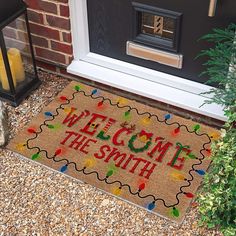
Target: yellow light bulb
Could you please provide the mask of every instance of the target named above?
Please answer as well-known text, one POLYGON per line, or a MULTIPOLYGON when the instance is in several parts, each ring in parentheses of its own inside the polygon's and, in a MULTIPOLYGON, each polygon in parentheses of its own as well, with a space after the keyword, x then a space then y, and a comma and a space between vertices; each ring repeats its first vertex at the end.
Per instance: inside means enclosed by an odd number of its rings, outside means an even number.
POLYGON ((84 161, 84 165, 87 169, 89 167, 90 168, 94 166, 95 166, 96 163, 95 160, 91 159, 87 159, 84 161))
POLYGON ((120 97, 122 98, 119 98, 115 101, 120 104, 119 105, 119 106, 123 106, 127 104, 128 103, 127 99, 120 97))
POLYGON ((112 193, 117 196, 121 195, 122 191, 122 189, 118 188, 113 188, 112 193))
POLYGON ((174 179, 178 181, 181 181, 185 179, 185 176, 182 174, 177 172, 174 172, 170 173, 170 176, 174 179))
POLYGON ((16 145, 16 149, 19 151, 24 151, 26 147, 26 143, 20 143, 16 145))
POLYGON ((151 121, 150 117, 144 117, 144 118, 140 120, 141 124, 146 125, 150 125, 151 123, 151 121))
POLYGON ((214 132, 213 132, 208 135, 214 140, 218 140, 220 137, 220 133, 214 132))

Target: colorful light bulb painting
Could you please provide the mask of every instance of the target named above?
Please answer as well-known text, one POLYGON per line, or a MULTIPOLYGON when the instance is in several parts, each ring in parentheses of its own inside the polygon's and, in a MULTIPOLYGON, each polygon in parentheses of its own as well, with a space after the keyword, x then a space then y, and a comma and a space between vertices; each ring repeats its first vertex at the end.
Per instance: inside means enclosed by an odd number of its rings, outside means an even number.
POLYGON ((36 131, 34 128, 29 128, 27 129, 28 133, 32 134, 37 132, 36 131))
POLYGON ((63 109, 66 114, 68 114, 73 112, 77 109, 73 107, 66 107, 63 109))
POLYGON ((127 105, 128 102, 127 99, 119 97, 116 101, 118 106, 122 107, 123 106, 127 105))
POLYGON ((188 192, 183 194, 185 195, 185 196, 189 198, 193 198, 194 196, 192 193, 188 192))
POLYGON ((171 136, 175 137, 179 135, 180 133, 180 127, 175 128, 173 131, 172 129, 171 136))
POLYGON ((180 213, 178 209, 174 207, 172 209, 172 215, 175 217, 179 217, 180 215, 180 213))
POLYGON ((95 166, 96 163, 94 159, 90 158, 86 159, 85 158, 84 165, 86 168, 90 168, 94 166, 95 166))
POLYGON ((150 125, 151 123, 151 117, 145 117, 141 119, 140 123, 146 126, 150 125))
POLYGON ((40 157, 39 154, 40 153, 36 153, 32 155, 31 159, 34 160, 38 159, 40 157))
POLYGON ((220 133, 213 132, 209 134, 209 137, 214 140, 216 141, 217 140, 220 138, 220 133))
POLYGON ((60 100, 63 101, 67 101, 68 100, 66 96, 60 96, 60 100))
POLYGON ((198 169, 194 171, 196 172, 196 173, 202 176, 205 175, 205 171, 200 169, 198 169))
POLYGON ((112 193, 117 196, 120 196, 122 192, 122 191, 121 187, 117 187, 112 189, 112 193))
POLYGON ((173 179, 177 181, 181 181, 185 180, 185 176, 183 174, 173 171, 175 172, 170 173, 170 177, 173 179))
POLYGON ((45 112, 45 114, 44 112, 45 116, 52 117, 54 115, 50 112, 45 112))
POLYGON ((16 145, 16 149, 19 151, 24 151, 26 148, 27 144, 25 143, 19 143, 16 145))
POLYGON ((80 89, 80 85, 77 85, 73 88, 77 91, 80 91, 81 87, 80 89))
POLYGON ((55 128, 54 125, 49 124, 46 126, 50 129, 54 129, 55 128))
POLYGON ((200 130, 201 126, 198 124, 197 124, 193 126, 193 130, 196 132, 200 130))
POLYGON ((54 154, 54 156, 57 156, 61 154, 62 153, 62 149, 57 149, 54 154))
POLYGON ((125 112, 125 115, 126 117, 129 116, 130 112, 130 110, 129 110, 125 112))
POLYGON ((156 201, 149 203, 147 208, 149 209, 147 210, 151 210, 150 211, 154 209, 156 207, 155 202, 156 201))
POLYGON ((126 120, 130 120, 131 118, 131 111, 129 110, 127 111, 125 111, 124 116, 125 121, 126 120))
POLYGON ((206 148, 204 152, 205 156, 210 157, 212 154, 212 152, 210 148, 207 148, 207 150, 206 148))
POLYGON ((113 170, 109 170, 106 175, 106 177, 109 177, 113 175, 114 171, 113 170))
POLYGON ((179 127, 175 129, 174 132, 175 134, 176 132, 176 134, 180 132, 180 127, 179 127))
POLYGON ((60 168, 60 172, 62 172, 63 173, 67 171, 68 167, 68 165, 65 165, 60 168))
POLYGON ((103 101, 99 101, 101 102, 98 102, 97 106, 100 107, 104 106, 103 105, 103 101))
POLYGON ((139 191, 143 191, 141 190, 145 189, 145 183, 141 183, 139 186, 139 191))
POLYGON ((166 114, 164 117, 166 121, 170 119, 171 119, 171 114, 166 114))
POLYGON ((97 89, 93 89, 91 93, 92 96, 96 94, 98 94, 98 90, 97 89))

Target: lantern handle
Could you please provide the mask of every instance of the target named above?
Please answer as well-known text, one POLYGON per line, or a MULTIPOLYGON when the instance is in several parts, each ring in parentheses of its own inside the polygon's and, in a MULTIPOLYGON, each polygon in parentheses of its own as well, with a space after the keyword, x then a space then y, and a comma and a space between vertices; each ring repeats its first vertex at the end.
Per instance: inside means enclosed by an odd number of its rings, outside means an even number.
POLYGON ((209 7, 208 16, 210 17, 214 17, 215 15, 217 3, 217 0, 210 0, 209 7))

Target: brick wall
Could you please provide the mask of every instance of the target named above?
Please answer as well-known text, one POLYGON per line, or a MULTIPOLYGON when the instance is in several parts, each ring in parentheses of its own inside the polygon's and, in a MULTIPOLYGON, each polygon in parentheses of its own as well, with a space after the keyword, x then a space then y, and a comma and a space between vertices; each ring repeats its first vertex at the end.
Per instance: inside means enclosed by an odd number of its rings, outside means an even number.
POLYGON ((28 11, 30 26, 34 47, 36 58, 41 61, 50 63, 51 64, 55 64, 62 67, 66 67, 70 63, 72 59, 72 46, 71 39, 69 11, 68 0, 25 0, 29 7, 28 11))

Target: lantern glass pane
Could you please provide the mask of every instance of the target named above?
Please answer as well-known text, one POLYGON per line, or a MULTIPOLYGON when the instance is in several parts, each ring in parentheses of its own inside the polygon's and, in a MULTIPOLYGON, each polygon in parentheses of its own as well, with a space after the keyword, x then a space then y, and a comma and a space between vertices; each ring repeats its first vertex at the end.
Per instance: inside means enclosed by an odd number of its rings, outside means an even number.
MULTIPOLYGON (((29 43, 27 30, 24 15, 19 17, 8 25, 2 30, 3 34, 7 52, 8 59, 11 70, 12 77, 15 89, 20 90, 29 82, 34 79, 34 73, 32 60, 29 43)), ((5 68, 5 64, 2 56, 2 52, 0 50, 0 80, 1 84, 0 89, 6 91, 6 92, 10 90, 8 79, 5 68)))

